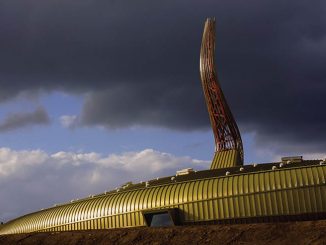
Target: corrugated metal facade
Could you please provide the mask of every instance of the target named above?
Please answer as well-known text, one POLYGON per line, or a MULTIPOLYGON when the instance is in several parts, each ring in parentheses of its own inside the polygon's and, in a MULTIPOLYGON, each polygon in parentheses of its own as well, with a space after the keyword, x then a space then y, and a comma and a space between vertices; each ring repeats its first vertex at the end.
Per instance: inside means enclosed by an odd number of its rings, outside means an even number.
POLYGON ((196 222, 209 222, 213 221, 222 222, 228 220, 232 222, 240 218, 256 219, 260 217, 295 215, 312 215, 326 212, 326 165, 314 165, 294 168, 272 170, 261 172, 246 173, 220 177, 192 180, 125 191, 105 194, 52 208, 27 215, 7 223, 0 229, 0 234, 23 233, 38 231, 57 231, 116 228, 127 227, 144 226, 145 222, 142 213, 143 211, 167 208, 178 208, 181 216, 180 220, 181 224, 196 222))
POLYGON ((241 163, 239 151, 235 149, 231 150, 227 150, 219 151, 215 152, 215 153, 210 169, 218 169, 231 167, 238 166, 242 166, 243 164, 241 163))

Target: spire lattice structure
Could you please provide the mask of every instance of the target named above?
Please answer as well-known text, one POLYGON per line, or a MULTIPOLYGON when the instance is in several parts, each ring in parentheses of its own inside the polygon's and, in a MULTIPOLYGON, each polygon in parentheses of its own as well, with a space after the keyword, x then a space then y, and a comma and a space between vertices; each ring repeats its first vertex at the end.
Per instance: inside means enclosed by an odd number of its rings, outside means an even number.
POLYGON ((214 133, 215 143, 215 155, 210 169, 230 167, 241 165, 243 165, 244 154, 243 153, 243 147, 240 132, 225 98, 218 81, 217 74, 215 70, 215 19, 208 18, 206 21, 202 40, 200 56, 200 72, 203 89, 212 128, 214 133))

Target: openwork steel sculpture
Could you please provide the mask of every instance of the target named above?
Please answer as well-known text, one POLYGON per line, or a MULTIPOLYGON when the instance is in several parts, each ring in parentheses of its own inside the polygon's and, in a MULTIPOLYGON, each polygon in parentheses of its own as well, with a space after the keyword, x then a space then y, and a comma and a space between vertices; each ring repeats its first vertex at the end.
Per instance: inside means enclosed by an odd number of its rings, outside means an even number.
POLYGON ((153 226, 163 219, 162 223, 175 225, 225 223, 262 222, 321 219, 326 218, 326 160, 304 160, 300 157, 292 157, 282 158, 281 162, 262 164, 242 165, 243 159, 243 150, 239 131, 219 85, 214 67, 214 54, 215 44, 214 19, 207 19, 205 26, 201 51, 200 66, 203 88, 214 133, 216 145, 216 152, 210 170, 196 171, 189 169, 180 170, 173 176, 164 177, 134 184, 129 182, 117 189, 66 203, 28 214, 8 222, 0 227, 0 235, 20 233, 123 228, 145 226, 153 226))
POLYGON ((208 110, 211 124, 214 133, 216 153, 211 168, 217 168, 230 167, 243 164, 244 157, 242 141, 238 127, 230 110, 220 86, 218 81, 217 74, 215 70, 215 19, 209 19, 206 20, 202 41, 200 56, 200 72, 203 89, 208 110))

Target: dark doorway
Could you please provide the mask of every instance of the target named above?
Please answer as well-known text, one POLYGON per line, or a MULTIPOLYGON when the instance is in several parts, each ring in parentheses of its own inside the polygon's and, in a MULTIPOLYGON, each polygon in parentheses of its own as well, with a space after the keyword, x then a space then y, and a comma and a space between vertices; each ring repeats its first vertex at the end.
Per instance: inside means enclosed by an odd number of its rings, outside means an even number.
POLYGON ((179 225, 179 218, 178 211, 177 207, 172 209, 156 210, 152 210, 144 212, 143 213, 147 226, 153 227, 157 227, 172 226, 179 225))

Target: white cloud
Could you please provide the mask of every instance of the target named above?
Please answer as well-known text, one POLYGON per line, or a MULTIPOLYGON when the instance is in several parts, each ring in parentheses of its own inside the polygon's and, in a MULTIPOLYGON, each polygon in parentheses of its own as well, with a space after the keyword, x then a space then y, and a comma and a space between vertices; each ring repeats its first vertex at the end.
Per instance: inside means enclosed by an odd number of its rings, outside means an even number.
POLYGON ((60 118, 60 122, 63 127, 72 129, 76 127, 78 124, 78 122, 79 120, 77 115, 62 115, 60 118))
POLYGON ((16 176, 24 172, 23 170, 24 170, 28 168, 32 168, 38 165, 43 163, 48 160, 48 157, 46 153, 39 150, 27 151, 14 151, 8 148, 0 148, 0 180, 4 178, 5 177, 9 177, 12 175, 16 175, 16 176))
POLYGON ((97 163, 100 157, 100 155, 96 153, 92 152, 93 153, 80 153, 68 152, 60 151, 50 156, 52 160, 56 161, 56 164, 70 164, 76 166, 78 166, 84 163, 97 163))
POLYGON ((209 168, 209 162, 190 158, 191 157, 178 157, 170 154, 149 149, 137 152, 127 152, 119 154, 112 154, 105 156, 94 152, 84 153, 67 152, 61 151, 53 154, 49 154, 41 150, 17 151, 7 148, 0 148, 0 221, 11 219, 19 215, 47 207, 60 202, 68 202, 72 199, 79 198, 113 189, 128 181, 132 181, 136 182, 164 176, 173 175, 176 170, 188 167, 192 167, 195 169, 209 168))

